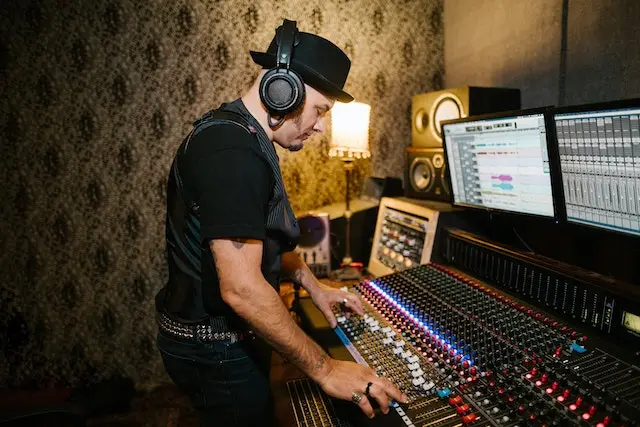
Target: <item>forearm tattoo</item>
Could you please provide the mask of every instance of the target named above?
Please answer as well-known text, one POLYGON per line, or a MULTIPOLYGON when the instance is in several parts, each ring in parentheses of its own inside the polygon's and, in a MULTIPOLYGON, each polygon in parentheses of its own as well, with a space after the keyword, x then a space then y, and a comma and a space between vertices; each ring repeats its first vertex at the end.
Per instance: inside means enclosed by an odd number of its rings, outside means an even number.
POLYGON ((233 246, 237 249, 241 249, 245 245, 246 241, 246 239, 231 239, 232 241, 233 246))

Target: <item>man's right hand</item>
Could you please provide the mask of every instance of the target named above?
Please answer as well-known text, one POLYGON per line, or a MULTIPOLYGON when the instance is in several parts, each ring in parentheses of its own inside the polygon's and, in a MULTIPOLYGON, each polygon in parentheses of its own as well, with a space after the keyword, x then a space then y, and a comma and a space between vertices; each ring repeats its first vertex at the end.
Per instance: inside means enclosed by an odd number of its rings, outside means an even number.
POLYGON ((324 392, 333 397, 345 400, 351 401, 354 392, 359 392, 364 395, 358 404, 360 408, 370 419, 376 414, 371 404, 371 399, 375 399, 378 403, 382 412, 387 415, 389 408, 389 404, 392 400, 402 403, 407 403, 407 396, 400 391, 391 381, 383 377, 377 376, 374 370, 356 363, 343 361, 332 359, 328 359, 329 367, 326 371, 327 375, 317 381, 324 392), (373 383, 369 388, 369 395, 364 394, 369 382, 373 383))

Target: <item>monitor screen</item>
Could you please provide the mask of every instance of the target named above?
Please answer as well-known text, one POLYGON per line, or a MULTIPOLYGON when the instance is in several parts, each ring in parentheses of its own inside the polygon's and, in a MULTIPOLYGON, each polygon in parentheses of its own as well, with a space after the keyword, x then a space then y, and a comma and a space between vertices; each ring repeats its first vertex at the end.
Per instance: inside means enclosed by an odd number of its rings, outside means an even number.
POLYGON ((473 207, 508 211, 518 213, 550 217, 555 217, 547 142, 547 129, 544 112, 522 111, 513 115, 490 118, 468 118, 443 124, 444 142, 450 176, 454 204, 473 207))
POLYGON ((635 102, 625 103, 625 107, 612 108, 612 104, 604 104, 589 106, 565 107, 554 111, 553 118, 555 122, 560 158, 560 166, 567 219, 570 222, 584 224, 635 235, 640 235, 640 131, 639 127, 640 99, 635 102))

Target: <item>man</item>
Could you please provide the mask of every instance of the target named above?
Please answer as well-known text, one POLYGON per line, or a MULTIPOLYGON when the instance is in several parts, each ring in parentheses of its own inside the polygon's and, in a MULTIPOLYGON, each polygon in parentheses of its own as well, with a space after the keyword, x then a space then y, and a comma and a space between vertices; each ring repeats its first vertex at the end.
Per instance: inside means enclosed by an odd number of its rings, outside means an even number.
POLYGON ((242 98, 209 113, 196 122, 194 129, 179 148, 170 173, 167 195, 167 241, 169 281, 156 297, 159 324, 158 343, 166 370, 176 384, 188 394, 206 426, 262 426, 271 424, 273 410, 269 388, 269 375, 271 347, 290 360, 332 396, 355 402, 367 416, 374 416, 371 400, 377 400, 383 413, 388 413, 390 400, 405 401, 406 397, 389 380, 376 376, 373 370, 355 363, 333 360, 295 324, 278 294, 280 272, 291 274, 303 286, 334 328, 337 322, 330 308, 340 302, 355 313, 364 314, 357 296, 321 284, 293 251, 299 236, 299 230, 286 195, 273 142, 291 151, 299 150, 310 135, 324 130, 324 118, 336 100, 350 102, 353 98, 342 90, 350 68, 350 60, 336 45, 318 36, 296 31, 295 22, 285 20, 265 53, 251 52, 253 60, 264 68, 254 84, 242 98))

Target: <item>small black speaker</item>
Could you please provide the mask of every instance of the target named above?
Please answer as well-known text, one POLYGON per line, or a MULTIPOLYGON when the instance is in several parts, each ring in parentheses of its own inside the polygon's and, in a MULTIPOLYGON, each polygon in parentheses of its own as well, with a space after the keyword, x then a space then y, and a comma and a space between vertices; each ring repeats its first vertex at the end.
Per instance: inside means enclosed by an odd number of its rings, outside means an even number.
POLYGON ((307 214, 298 218, 298 222, 300 229, 300 238, 296 251, 305 262, 316 277, 329 277, 331 266, 330 227, 329 217, 328 213, 318 212, 307 214))
POLYGON ((451 194, 447 179, 446 163, 443 148, 406 148, 405 176, 404 191, 406 197, 418 199, 431 200, 446 202, 451 202, 451 194))

